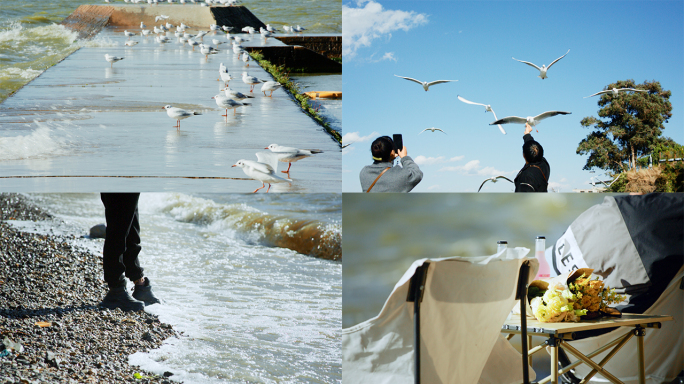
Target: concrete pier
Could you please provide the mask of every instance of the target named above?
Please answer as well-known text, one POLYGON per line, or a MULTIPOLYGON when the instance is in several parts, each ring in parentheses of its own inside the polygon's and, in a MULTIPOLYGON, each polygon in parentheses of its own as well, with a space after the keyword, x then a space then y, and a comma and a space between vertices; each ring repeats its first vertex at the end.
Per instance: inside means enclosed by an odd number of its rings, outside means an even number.
MULTIPOLYGON (((266 28, 265 24, 243 6, 220 6, 204 7, 191 5, 185 6, 160 4, 155 6, 132 4, 122 5, 81 5, 60 24, 78 32, 81 39, 90 39, 102 30, 105 26, 138 30, 141 22, 150 27, 162 23, 155 21, 156 16, 169 16, 165 21, 175 25, 185 24, 193 28, 208 30, 211 24, 231 26, 233 33, 240 33, 243 27, 266 28)), ((266 59, 277 65, 283 65, 292 71, 312 73, 342 73, 342 65, 339 61, 331 60, 331 58, 342 58, 342 36, 308 36, 304 35, 284 36, 276 35, 276 39, 282 43, 280 47, 275 48, 270 45, 258 48, 266 59)))
POLYGON ((61 23, 66 26, 79 32, 79 38, 89 38, 95 35, 105 26, 139 28, 141 21, 150 27, 161 24, 154 19, 162 15, 169 16, 164 21, 176 25, 183 23, 193 28, 209 29, 210 24, 232 26, 234 32, 240 32, 245 26, 251 26, 258 30, 261 27, 265 28, 267 26, 243 6, 223 7, 175 6, 161 4, 155 6, 132 4, 122 5, 81 5, 61 23))
MULTIPOLYGON (((17 156, 0 159, 0 183, 3 191, 64 192, 92 192, 103 191, 251 192, 262 183, 248 178, 240 168, 231 166, 241 159, 257 161, 256 152, 269 152, 265 147, 272 143, 306 149, 319 149, 323 152, 293 164, 289 174, 292 182, 272 185, 271 192, 319 193, 341 191, 341 147, 314 121, 301 111, 296 101, 283 89, 276 90, 272 97, 264 96, 258 84, 253 91, 240 79, 243 71, 266 81, 272 78, 251 59, 248 66, 223 44, 219 46, 220 52, 207 58, 196 49, 182 45, 171 35, 172 43, 156 44, 153 37, 131 37, 139 43, 132 47, 123 46, 127 39, 121 29, 106 27, 95 39, 96 45, 82 48, 46 71, 0 105, 0 145, 17 149, 17 156), (211 98, 218 93, 222 83, 217 80, 219 63, 223 63, 234 78, 230 83, 230 88, 255 97, 244 101, 251 105, 233 110, 220 109, 211 98), (168 117, 163 108, 166 104, 203 113, 182 121, 180 131, 173 127, 176 121, 168 117), (105 60, 105 53, 126 58, 112 65, 105 60)), ((251 40, 243 44, 247 47, 283 46, 275 39, 244 35, 251 40)), ((102 12, 92 15, 92 23, 102 23, 107 14, 102 12)), ((278 175, 286 177, 287 163, 279 163, 278 175)), ((213 39, 212 34, 205 36, 205 42, 213 39)), ((215 38, 226 40, 225 36, 217 34, 215 38)))

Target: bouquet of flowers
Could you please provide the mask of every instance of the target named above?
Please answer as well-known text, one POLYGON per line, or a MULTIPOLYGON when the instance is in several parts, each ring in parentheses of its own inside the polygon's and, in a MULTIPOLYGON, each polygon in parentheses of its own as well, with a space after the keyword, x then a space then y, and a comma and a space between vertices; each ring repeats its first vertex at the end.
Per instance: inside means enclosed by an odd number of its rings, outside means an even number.
POLYGON ((538 321, 545 322, 579 321, 581 319, 593 319, 603 315, 620 316, 619 311, 609 307, 610 304, 616 304, 624 300, 624 296, 616 294, 614 290, 604 286, 603 282, 598 277, 592 278, 593 269, 584 268, 572 272, 568 275, 559 276, 548 280, 534 280, 528 289, 528 299, 530 304, 531 312, 538 321))

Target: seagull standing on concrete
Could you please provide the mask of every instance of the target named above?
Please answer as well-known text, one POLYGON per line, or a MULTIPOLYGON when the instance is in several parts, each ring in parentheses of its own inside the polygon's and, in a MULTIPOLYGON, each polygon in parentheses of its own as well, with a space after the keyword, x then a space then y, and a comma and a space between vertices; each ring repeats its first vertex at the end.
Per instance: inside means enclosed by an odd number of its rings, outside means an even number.
POLYGON ((515 116, 511 116, 500 119, 492 123, 489 125, 502 124, 506 124, 510 123, 517 124, 529 124, 530 126, 534 126, 540 123, 544 119, 554 116, 559 115, 564 115, 571 114, 571 112, 555 111, 548 111, 533 117, 529 116, 525 118, 515 116))
POLYGON ((267 91, 270 91, 269 97, 272 97, 272 93, 279 88, 283 85, 278 82, 272 81, 265 81, 261 89, 265 97, 267 91))
POLYGON ((254 161, 241 159, 231 167, 240 167, 247 176, 251 178, 262 182, 262 186, 253 191, 254 194, 259 190, 265 188, 265 183, 270 183, 266 193, 269 191, 272 183, 292 182, 292 179, 279 177, 276 173, 275 167, 271 164, 261 161, 265 159, 264 154, 272 155, 270 153, 260 152, 256 154, 259 161, 254 161))
POLYGON ((541 68, 530 62, 520 60, 513 58, 515 60, 526 64, 535 68, 540 71, 540 75, 537 77, 540 77, 543 81, 543 79, 547 78, 546 74, 548 70, 554 64, 564 57, 568 54, 570 50, 568 50, 565 54, 552 62, 548 67, 544 65, 543 64, 541 68))
POLYGON ((166 109, 167 115, 172 118, 177 120, 177 125, 173 126, 180 130, 180 120, 182 120, 195 115, 202 115, 198 112, 189 112, 180 108, 172 107, 171 105, 167 105, 161 108, 166 109))
POLYGON ((238 91, 232 90, 231 90, 229 86, 226 86, 225 90, 224 88, 224 93, 227 98, 232 99, 236 101, 241 101, 248 98, 255 98, 255 96, 246 95, 238 91))
POLYGON ((131 32, 129 32, 126 30, 125 29, 124 34, 130 41, 130 37, 135 36, 135 33, 131 32))
POLYGON ((425 82, 408 77, 405 77, 396 75, 394 76, 398 77, 421 84, 425 91, 428 91, 429 87, 436 84, 459 81, 457 80, 438 80, 430 82, 425 82))
POLYGON ((494 176, 496 177, 492 177, 485 180, 483 182, 479 188, 478 191, 479 192, 487 181, 492 181, 490 182, 495 183, 499 180, 497 179, 503 179, 508 181, 512 183, 514 183, 514 182, 504 176, 494 176))
POLYGON ((442 130, 443 129, 436 128, 432 127, 434 128, 427 128, 421 131, 419 134, 421 134, 426 131, 430 131, 434 133, 435 131, 439 131, 445 134, 447 133, 442 130))
MULTIPOLYGON (((472 102, 467 100, 463 98, 460 95, 456 97, 461 101, 468 104, 479 105, 484 106, 485 108, 485 113, 488 112, 492 112, 496 120, 497 118, 495 113, 493 110, 490 105, 487 105, 479 103, 472 102)), ((501 125, 498 125, 499 128, 501 132, 505 135, 506 133, 504 129, 503 129, 501 125)))
POLYGON ((112 55, 106 54, 105 53, 105 57, 106 61, 110 62, 110 67, 113 68, 113 63, 124 59, 124 57, 110 56, 112 55))
POLYGON ((136 41, 130 41, 130 40, 125 42, 125 45, 131 47, 136 45, 139 43, 136 41))
POLYGON ((631 91, 638 92, 650 92, 647 90, 643 90, 631 88, 621 88, 619 89, 615 88, 611 88, 613 89, 601 91, 589 96, 583 98, 585 98, 592 97, 597 95, 611 93, 613 97, 617 97, 620 91, 621 92, 627 92, 631 91))
POLYGON ((247 103, 243 103, 229 98, 222 94, 218 94, 211 98, 215 99, 216 104, 221 108, 226 109, 226 114, 221 116, 225 116, 227 122, 227 109, 234 109, 234 117, 236 113, 236 108, 243 106, 248 106, 252 104, 247 103))
POLYGON ((253 92, 254 85, 261 83, 263 83, 263 81, 253 76, 249 76, 247 72, 243 72, 242 77, 243 82, 251 86, 250 91, 251 92, 253 92))
POLYGON ((287 171, 280 171, 283 173, 289 173, 290 168, 292 163, 300 160, 304 158, 312 156, 313 154, 322 153, 323 151, 315 149, 310 150, 300 149, 292 147, 287 147, 276 144, 272 144, 264 149, 269 149, 273 153, 277 155, 278 161, 283 162, 289 163, 287 171))
POLYGON ((205 54, 205 61, 208 62, 208 55, 213 54, 218 54, 216 53, 220 52, 211 46, 203 44, 200 44, 200 50, 202 54, 205 54))

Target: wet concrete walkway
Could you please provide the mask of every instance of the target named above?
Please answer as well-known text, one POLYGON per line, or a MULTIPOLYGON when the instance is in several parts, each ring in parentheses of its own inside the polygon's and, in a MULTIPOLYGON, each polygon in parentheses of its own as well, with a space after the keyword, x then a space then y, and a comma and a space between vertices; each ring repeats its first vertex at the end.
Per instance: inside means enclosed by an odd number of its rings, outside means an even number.
MULTIPOLYGON (((272 80, 271 76, 250 59, 249 67, 234 54, 224 34, 204 36, 204 42, 210 44, 213 37, 227 43, 219 46, 220 52, 206 60, 197 47, 184 46, 169 32, 172 43, 160 45, 152 37, 142 38, 139 34, 131 39, 140 43, 132 47, 123 46, 127 39, 120 29, 106 28, 94 40, 94 47, 82 48, 48 70, 0 105, 0 191, 59 192, 120 191, 249 192, 262 185, 257 180, 238 180, 246 177, 240 168, 231 166, 241 159, 257 160, 255 153, 273 143, 307 149, 319 149, 325 152, 294 163, 290 172, 291 184, 275 184, 271 191, 294 192, 341 192, 341 151, 339 145, 317 124, 302 112, 292 97, 282 89, 275 91, 272 98, 263 95, 258 84, 252 94, 240 78, 243 70, 261 79, 272 80), (256 97, 245 101, 253 105, 238 108, 235 116, 229 109, 227 119, 211 98, 218 93, 221 86, 218 77, 219 63, 223 63, 234 78, 230 83, 231 89, 256 97), (202 113, 182 121, 180 132, 174 128, 175 123, 162 108, 165 104, 202 113), (5 178, 6 176, 157 176, 153 178, 5 178), (220 180, 169 178, 163 176, 225 177, 234 179, 220 180), (105 53, 126 58, 111 67, 104 57, 105 53)), ((271 38, 265 41, 261 36, 242 34, 251 40, 244 46, 282 45, 278 40, 271 38)), ((285 170, 288 163, 280 163, 278 171, 285 170)))

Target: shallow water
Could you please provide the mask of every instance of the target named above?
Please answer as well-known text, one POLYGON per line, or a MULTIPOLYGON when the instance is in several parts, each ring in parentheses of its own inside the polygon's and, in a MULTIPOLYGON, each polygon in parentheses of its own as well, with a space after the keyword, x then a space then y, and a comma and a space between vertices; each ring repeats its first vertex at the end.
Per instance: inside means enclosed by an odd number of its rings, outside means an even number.
MULTIPOLYGON (((273 246, 270 235, 298 237, 311 236, 309 231, 299 231, 303 223, 316 227, 327 248, 339 250, 341 234, 341 197, 335 194, 261 195, 189 195, 175 194, 142 194, 139 205, 142 241, 141 263, 156 292, 166 303, 146 308, 185 334, 182 338, 169 340, 159 349, 130 356, 130 363, 159 374, 171 370, 174 379, 189 383, 341 383, 340 331, 341 327, 341 263, 321 259, 273 246)), ((54 232, 84 234, 90 226, 104 222, 104 210, 97 194, 47 194, 31 196, 65 223, 49 227, 54 232)), ((102 240, 80 239, 78 243, 100 253, 102 248, 102 240)), ((34 224, 28 225, 45 233, 50 229, 34 224)))

